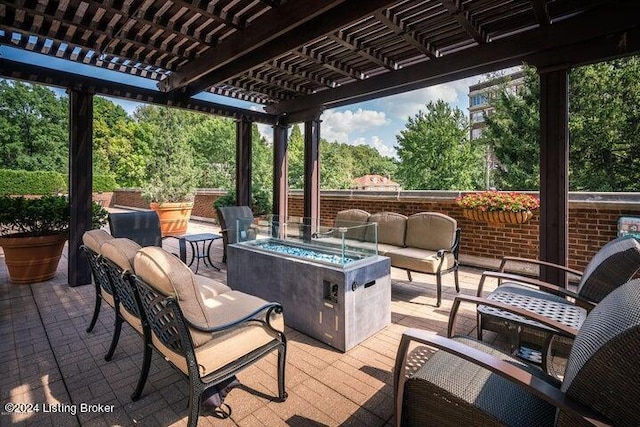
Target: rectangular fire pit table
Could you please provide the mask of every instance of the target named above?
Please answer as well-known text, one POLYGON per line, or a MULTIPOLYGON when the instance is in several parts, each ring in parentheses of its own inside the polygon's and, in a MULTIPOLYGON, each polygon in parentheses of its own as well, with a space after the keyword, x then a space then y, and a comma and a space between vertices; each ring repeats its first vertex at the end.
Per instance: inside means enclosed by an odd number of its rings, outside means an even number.
MULTIPOLYGON (((283 305, 285 324, 341 351, 347 351, 389 324, 391 320, 390 304, 391 300, 390 265, 389 258, 377 255, 370 255, 341 264, 307 259, 299 254, 300 250, 316 250, 312 246, 267 238, 267 244, 260 240, 229 245, 227 262, 228 276, 228 285, 233 288, 268 300, 279 302, 283 305), (269 249, 274 246, 285 246, 285 254, 269 249)), ((325 249, 321 249, 321 258, 328 259, 332 254, 325 249)), ((345 254, 338 251, 338 256, 345 254)))

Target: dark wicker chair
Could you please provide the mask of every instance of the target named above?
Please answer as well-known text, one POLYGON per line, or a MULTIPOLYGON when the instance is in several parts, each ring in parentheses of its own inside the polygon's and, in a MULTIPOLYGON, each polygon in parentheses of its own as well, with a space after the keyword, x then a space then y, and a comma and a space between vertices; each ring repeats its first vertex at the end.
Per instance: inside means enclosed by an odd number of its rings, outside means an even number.
POLYGON ((102 263, 101 247, 104 242, 113 238, 110 234, 103 230, 98 229, 86 231, 83 235, 83 245, 80 247, 86 255, 91 269, 96 294, 96 298, 92 318, 86 332, 92 332, 99 316, 102 301, 104 300, 110 307, 115 308, 115 304, 114 296, 107 273, 102 263))
POLYGON ((601 425, 640 426, 640 369, 640 280, 634 280, 615 289, 592 310, 577 335, 567 362, 566 375, 561 383, 537 369, 492 348, 486 344, 466 337, 446 338, 416 330, 409 330, 403 335, 397 355, 394 379, 396 426, 477 426, 508 425, 521 427, 532 426, 554 426, 601 425), (438 349, 428 360, 406 376, 410 364, 427 353, 425 346, 414 347, 409 353, 411 343, 417 343, 438 349))
MULTIPOLYGON (((484 272, 479 284, 477 296, 482 297, 485 280, 490 277, 497 278, 500 286, 486 296, 487 300, 523 309, 551 319, 578 330, 581 326, 590 310, 614 289, 633 278, 640 268, 640 243, 633 238, 623 237, 607 243, 592 259, 583 273, 553 264, 538 261, 515 258, 504 260, 498 272, 484 272), (564 270, 581 277, 576 292, 531 278, 504 273, 506 261, 515 260, 521 262, 527 261, 541 265, 546 265, 564 270)), ((561 354, 567 355, 572 342, 566 339, 554 340, 554 329, 530 317, 489 305, 480 304, 478 308, 478 339, 482 339, 483 330, 491 330, 495 332, 507 334, 512 343, 513 350, 517 352, 519 356, 541 364, 545 370, 548 366, 549 353, 553 347, 561 354), (552 341, 559 341, 556 345, 552 346, 552 341)))
POLYGON ((253 220, 253 214, 249 206, 225 206, 216 208, 217 214, 221 229, 221 233, 223 237, 223 263, 226 263, 227 255, 227 245, 237 243, 240 237, 240 241, 251 240, 255 239, 256 235, 255 229, 252 228, 253 220))
MULTIPOLYGON (((202 394, 209 388, 232 377, 238 372, 274 351, 278 351, 278 399, 286 400, 285 383, 286 341, 281 304, 269 303, 256 297, 231 290, 224 285, 211 282, 209 287, 196 283, 196 277, 186 265, 160 248, 148 247, 142 249, 136 254, 134 264, 136 274, 130 277, 137 290, 140 309, 149 324, 145 337, 146 346, 150 351, 152 347, 189 379, 190 392, 188 426, 196 426, 199 414, 202 394)), ((142 371, 145 376, 149 372, 147 368, 142 371)), ((144 383, 145 379, 141 377, 140 382, 144 383)))
POLYGON ((152 211, 136 211, 133 212, 109 213, 108 218, 109 225, 112 236, 118 238, 128 238, 138 243, 141 247, 152 246, 162 246, 162 238, 159 218, 156 212, 152 211))

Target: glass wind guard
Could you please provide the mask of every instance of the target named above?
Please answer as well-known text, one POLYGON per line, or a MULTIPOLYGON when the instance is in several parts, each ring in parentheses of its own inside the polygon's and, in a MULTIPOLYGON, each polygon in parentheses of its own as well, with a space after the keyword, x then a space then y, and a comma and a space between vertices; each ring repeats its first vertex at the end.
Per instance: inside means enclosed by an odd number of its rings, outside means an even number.
POLYGON ((355 223, 349 224, 341 223, 339 227, 328 227, 318 225, 319 221, 310 218, 290 217, 285 221, 281 221, 278 216, 268 216, 257 220, 251 225, 256 234, 250 239, 239 235, 237 240, 265 250, 279 252, 284 254, 332 264, 345 265, 368 257, 377 255, 377 223, 355 223))

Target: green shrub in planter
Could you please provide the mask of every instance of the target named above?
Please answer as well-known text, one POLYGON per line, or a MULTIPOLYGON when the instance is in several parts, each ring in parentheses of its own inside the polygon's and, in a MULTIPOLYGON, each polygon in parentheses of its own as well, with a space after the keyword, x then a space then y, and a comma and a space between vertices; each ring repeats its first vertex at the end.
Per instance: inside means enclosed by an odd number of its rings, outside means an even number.
MULTIPOLYGON (((68 233, 70 218, 69 202, 65 196, 46 195, 39 198, 0 196, 0 236, 8 236, 17 237, 21 236, 30 237, 68 233)), ((107 211, 94 201, 92 205, 92 228, 99 228, 107 222, 107 211)))

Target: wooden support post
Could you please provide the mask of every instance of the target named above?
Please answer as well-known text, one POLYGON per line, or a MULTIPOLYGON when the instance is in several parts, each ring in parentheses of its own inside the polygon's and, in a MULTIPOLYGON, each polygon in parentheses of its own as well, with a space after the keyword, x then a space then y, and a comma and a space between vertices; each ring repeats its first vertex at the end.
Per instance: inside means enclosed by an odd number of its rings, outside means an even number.
POLYGON ((252 185, 251 181, 252 177, 252 121, 242 118, 236 122, 236 206, 247 206, 251 207, 252 203, 252 185))
POLYGON ((69 182, 70 222, 68 248, 68 278, 70 286, 77 286, 91 283, 91 274, 90 267, 85 255, 80 249, 83 233, 91 228, 92 210, 92 133, 93 111, 93 94, 83 89, 69 88, 68 92, 69 96, 69 182))
MULTIPOLYGON (((320 143, 320 124, 319 113, 310 120, 305 121, 304 142, 304 210, 305 232, 310 233, 316 232, 320 221, 320 157, 319 153, 320 143)), ((305 235, 305 240, 311 237, 305 235)))
MULTIPOLYGON (((568 181, 569 159, 568 118, 568 67, 561 67, 539 71, 540 81, 540 196, 541 200, 540 217, 540 249, 539 259, 566 266, 568 262, 568 195, 569 185, 568 181)), ((542 267, 540 272, 542 280, 562 286, 566 286, 566 273, 542 267)))
POLYGON ((274 228, 275 237, 280 237, 281 227, 278 227, 280 223, 284 224, 287 222, 288 210, 288 155, 287 151, 288 147, 287 132, 288 126, 279 123, 273 126, 273 202, 274 228))

